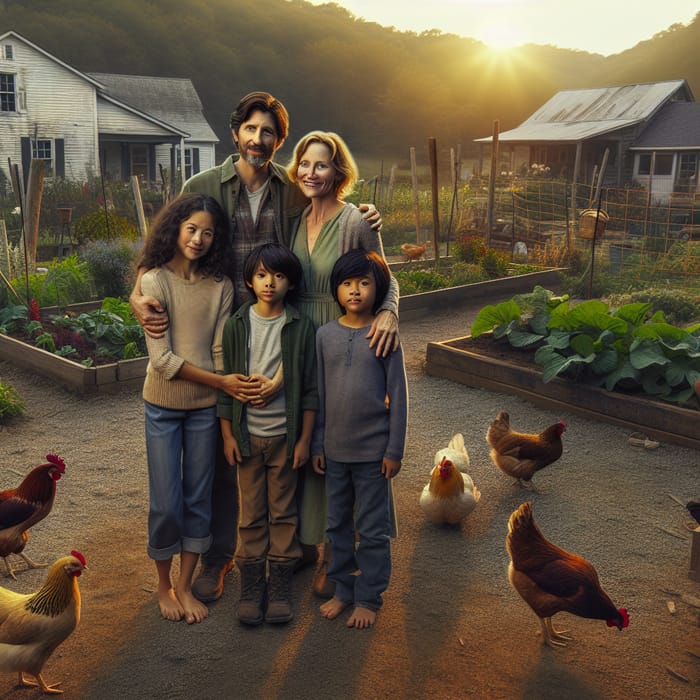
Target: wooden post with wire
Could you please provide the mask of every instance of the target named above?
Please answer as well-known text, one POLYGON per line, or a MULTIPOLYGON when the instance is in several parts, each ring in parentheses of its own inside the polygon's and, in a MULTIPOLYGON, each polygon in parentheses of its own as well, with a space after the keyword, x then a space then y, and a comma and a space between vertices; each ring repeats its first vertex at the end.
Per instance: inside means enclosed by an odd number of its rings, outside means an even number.
POLYGON ((432 196, 433 237, 434 253, 434 257, 437 265, 440 255, 439 249, 440 243, 439 214, 439 204, 438 199, 439 195, 438 188, 437 155, 437 147, 436 138, 430 137, 428 140, 428 144, 431 174, 432 196))
POLYGON ((499 121, 495 120, 493 124, 492 148, 490 174, 488 186, 488 191, 486 221, 486 228, 485 243, 487 247, 490 247, 491 241, 491 234, 494 222, 495 192, 495 186, 497 174, 499 139, 499 121))
POLYGON ((420 212, 419 200, 418 183, 415 147, 410 147, 410 161, 411 165, 412 187, 413 201, 415 213, 416 229, 416 244, 421 245, 421 235, 420 212))
POLYGON ((145 239, 148 234, 148 230, 146 222, 142 199, 141 197, 139 181, 137 176, 133 175, 130 178, 135 205, 139 228, 142 238, 145 239))

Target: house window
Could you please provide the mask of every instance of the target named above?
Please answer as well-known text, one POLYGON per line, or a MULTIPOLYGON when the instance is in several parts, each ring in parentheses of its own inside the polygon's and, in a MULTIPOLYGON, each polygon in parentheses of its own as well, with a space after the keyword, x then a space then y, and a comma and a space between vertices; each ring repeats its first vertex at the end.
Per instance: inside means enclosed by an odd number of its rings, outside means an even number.
POLYGON ((0 111, 5 112, 17 112, 16 84, 15 75, 7 73, 0 73, 0 111))
POLYGON ((149 172, 148 147, 140 145, 131 145, 131 175, 138 177, 140 181, 145 182, 149 181, 149 172))
POLYGON ((648 175, 652 174, 656 176, 667 175, 671 175, 673 163, 673 155, 667 154, 656 154, 654 164, 654 172, 651 174, 651 166, 652 154, 643 154, 639 156, 638 175, 648 175))
POLYGON ((4 57, 5 60, 13 60, 14 56, 13 49, 13 45, 6 44, 1 47, 2 49, 0 55, 4 57))
POLYGON ((45 162, 45 176, 50 177, 54 175, 53 158, 53 142, 49 139, 32 139, 32 158, 42 160, 45 162))
POLYGON ((698 156, 696 153, 682 153, 679 158, 678 179, 677 183, 679 191, 685 191, 692 192, 696 190, 697 186, 698 156))
MULTIPOLYGON (((192 148, 184 148, 184 178, 189 179, 192 175, 192 148)), ((181 167, 181 152, 179 146, 177 149, 177 165, 178 171, 181 167)))

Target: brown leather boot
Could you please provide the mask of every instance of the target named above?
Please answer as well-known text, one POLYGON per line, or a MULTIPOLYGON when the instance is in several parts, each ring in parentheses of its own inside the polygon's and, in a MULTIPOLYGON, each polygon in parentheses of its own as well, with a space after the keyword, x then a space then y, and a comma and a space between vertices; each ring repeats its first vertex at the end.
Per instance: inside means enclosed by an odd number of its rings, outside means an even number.
POLYGON ((291 604, 291 582, 295 563, 270 562, 270 573, 268 589, 268 599, 265 617, 265 622, 276 624, 290 622, 293 618, 293 612, 291 604))
POLYGON ((199 573, 192 585, 192 594, 200 601, 206 603, 210 603, 219 599, 223 592, 225 575, 234 568, 234 561, 229 561, 224 563, 212 564, 203 563, 199 573))
POLYGON ((237 615, 239 622, 246 625, 260 625, 263 621, 263 606, 266 589, 266 561, 249 563, 238 563, 241 576, 241 591, 237 615))

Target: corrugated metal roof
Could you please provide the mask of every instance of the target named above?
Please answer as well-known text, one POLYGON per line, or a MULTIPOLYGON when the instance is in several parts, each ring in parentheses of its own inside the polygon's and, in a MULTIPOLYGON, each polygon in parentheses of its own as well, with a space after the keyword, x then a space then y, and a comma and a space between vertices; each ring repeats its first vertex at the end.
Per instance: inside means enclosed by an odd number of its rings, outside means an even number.
POLYGON ((657 150, 687 148, 700 149, 700 103, 690 103, 672 102, 664 106, 654 121, 644 130, 631 149, 657 150))
POLYGON ((89 73, 90 76, 104 85, 106 94, 178 128, 190 134, 190 140, 217 143, 218 138, 203 115, 202 103, 190 79, 96 73, 89 73))
MULTIPOLYGON (((661 105, 683 89, 683 99, 693 99, 685 79, 665 82, 575 90, 565 90, 557 93, 517 128, 499 134, 499 141, 534 141, 577 142, 601 135, 642 122, 650 118, 661 105)), ((480 142, 491 142, 491 137, 476 139, 480 142)))

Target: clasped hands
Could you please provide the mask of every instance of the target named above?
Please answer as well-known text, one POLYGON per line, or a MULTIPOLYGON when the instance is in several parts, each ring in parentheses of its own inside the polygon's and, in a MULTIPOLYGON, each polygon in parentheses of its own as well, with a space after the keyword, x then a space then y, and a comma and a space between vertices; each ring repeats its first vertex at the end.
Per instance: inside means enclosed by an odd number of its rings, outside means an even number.
POLYGON ((246 403, 255 408, 261 408, 267 405, 271 399, 275 396, 281 387, 281 382, 277 383, 274 378, 272 379, 260 374, 243 375, 241 374, 230 374, 222 376, 222 389, 228 394, 242 403, 246 403))

